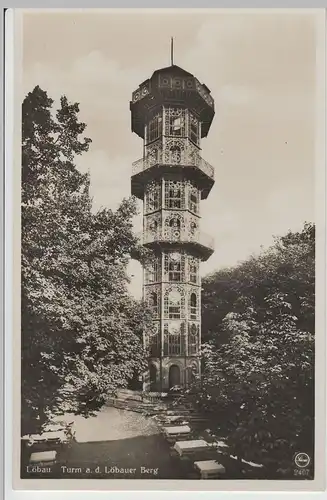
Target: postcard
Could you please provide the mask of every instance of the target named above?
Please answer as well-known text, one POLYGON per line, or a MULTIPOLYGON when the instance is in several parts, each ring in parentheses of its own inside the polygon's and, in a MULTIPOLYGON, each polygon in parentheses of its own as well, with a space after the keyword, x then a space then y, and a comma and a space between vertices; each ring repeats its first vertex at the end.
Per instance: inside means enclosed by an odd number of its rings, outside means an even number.
POLYGON ((13 16, 16 46, 14 57, 15 155, 12 173, 15 211, 13 364, 14 368, 13 452, 12 463, 15 489, 179 490, 320 490, 324 484, 324 314, 324 166, 321 156, 324 146, 324 83, 324 14, 323 10, 125 9, 16 9, 13 16))

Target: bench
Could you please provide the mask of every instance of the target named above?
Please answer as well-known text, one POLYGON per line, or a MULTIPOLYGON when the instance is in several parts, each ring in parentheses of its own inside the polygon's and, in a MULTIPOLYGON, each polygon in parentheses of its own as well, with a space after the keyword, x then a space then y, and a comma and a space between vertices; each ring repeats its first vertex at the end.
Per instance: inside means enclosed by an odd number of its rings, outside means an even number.
POLYGON ((57 452, 54 450, 47 450, 49 451, 36 452, 32 453, 29 461, 31 465, 54 465, 56 462, 57 452))
POLYGON ((221 477, 226 472, 225 467, 221 464, 214 460, 207 460, 203 461, 198 461, 194 463, 194 467, 200 472, 201 479, 215 479, 221 477))
POLYGON ((190 434, 191 433, 191 429, 188 425, 184 425, 184 426, 163 427, 163 432, 168 442, 173 442, 190 434))
POLYGON ((206 451, 209 447, 208 443, 204 440, 199 439, 201 440, 178 441, 176 442, 174 447, 175 449, 181 457, 186 456, 192 456, 199 452, 206 451))

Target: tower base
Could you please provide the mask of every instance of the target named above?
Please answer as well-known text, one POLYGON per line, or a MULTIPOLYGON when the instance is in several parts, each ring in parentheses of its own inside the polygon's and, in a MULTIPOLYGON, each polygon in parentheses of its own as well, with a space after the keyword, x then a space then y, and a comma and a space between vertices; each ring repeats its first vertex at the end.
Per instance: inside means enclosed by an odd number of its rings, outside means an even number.
POLYGON ((153 358, 149 358, 149 367, 144 376, 143 390, 146 392, 167 392, 176 388, 185 388, 189 386, 196 376, 200 376, 200 358, 192 356, 194 357, 175 357, 153 358))

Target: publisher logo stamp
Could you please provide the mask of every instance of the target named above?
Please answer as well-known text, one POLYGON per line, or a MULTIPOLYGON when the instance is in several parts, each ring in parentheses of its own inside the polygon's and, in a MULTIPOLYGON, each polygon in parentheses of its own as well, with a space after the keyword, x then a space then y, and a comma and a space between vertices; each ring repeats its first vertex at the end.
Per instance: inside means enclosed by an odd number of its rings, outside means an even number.
POLYGON ((294 458, 294 461, 297 467, 302 468, 308 467, 310 463, 311 460, 308 454, 304 452, 299 452, 301 453, 297 453, 294 458))

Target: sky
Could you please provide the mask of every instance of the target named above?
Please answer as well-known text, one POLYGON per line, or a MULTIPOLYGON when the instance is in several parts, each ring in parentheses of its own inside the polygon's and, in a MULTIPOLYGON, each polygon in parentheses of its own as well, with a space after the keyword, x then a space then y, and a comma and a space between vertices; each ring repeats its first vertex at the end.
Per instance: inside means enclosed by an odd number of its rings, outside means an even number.
MULTIPOLYGON (((201 202, 201 229, 215 238, 215 253, 200 267, 202 275, 233 265, 272 243, 273 236, 300 229, 305 221, 314 221, 315 103, 315 15, 293 12, 271 13, 211 11, 148 11, 126 9, 122 11, 104 10, 59 12, 31 11, 23 16, 23 89, 25 94, 38 85, 57 101, 62 94, 71 101, 80 103, 80 119, 88 125, 85 135, 92 138, 90 150, 76 162, 81 170, 91 172, 91 191, 95 209, 105 206, 116 209, 123 197, 130 196, 131 163, 142 156, 142 140, 131 132, 129 103, 133 91, 157 69, 170 65, 170 37, 174 36, 174 63, 193 74, 208 86, 215 101, 216 114, 208 136, 202 142, 202 156, 215 167, 215 184, 207 200, 201 202)), ((140 264, 132 260, 128 270, 132 277, 131 292, 138 298, 142 292, 142 276, 140 264)), ((142 218, 140 214, 135 220, 135 231, 142 230, 142 218)))

